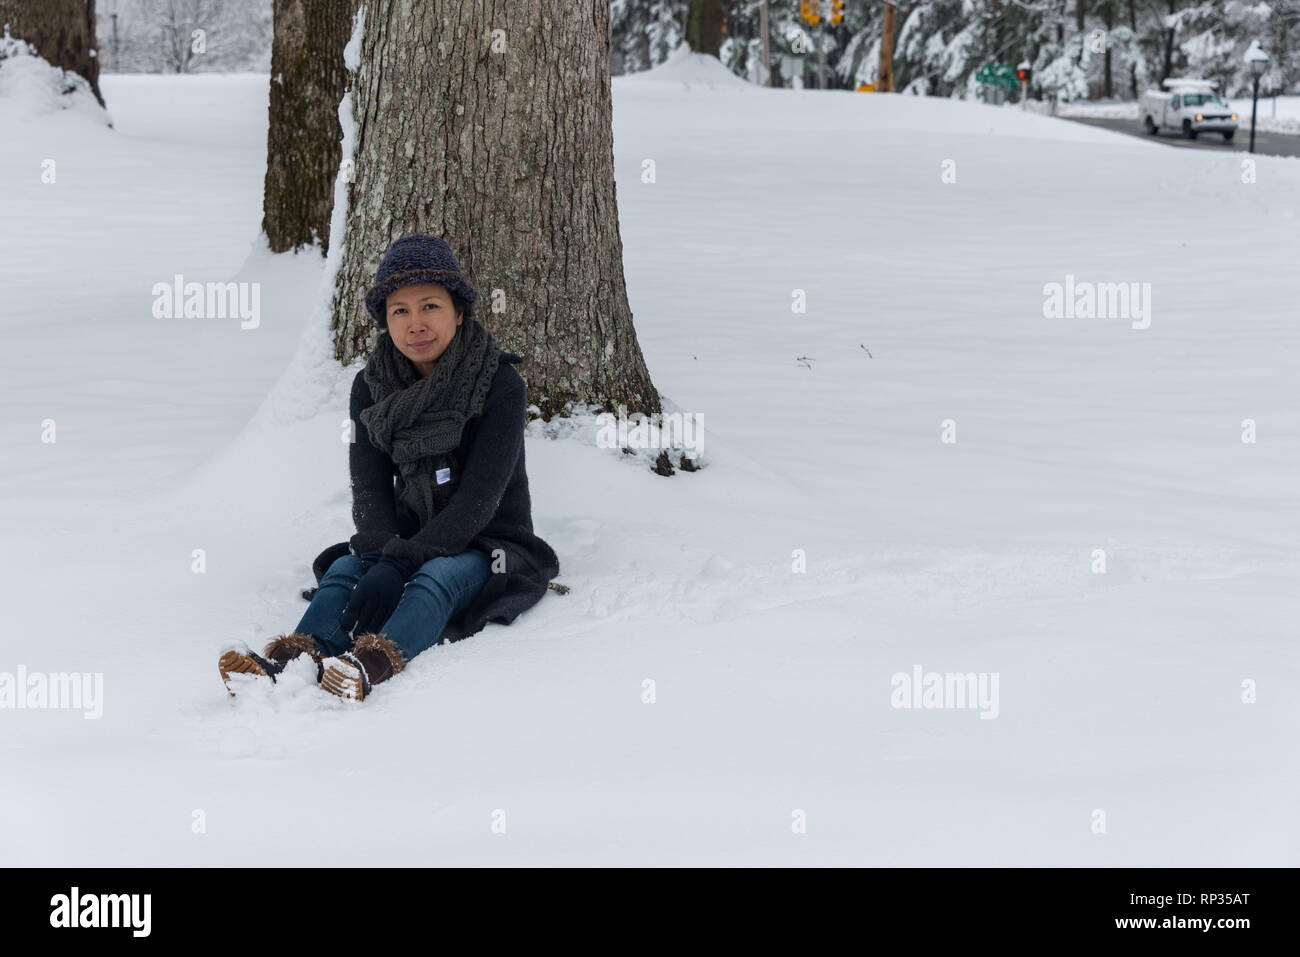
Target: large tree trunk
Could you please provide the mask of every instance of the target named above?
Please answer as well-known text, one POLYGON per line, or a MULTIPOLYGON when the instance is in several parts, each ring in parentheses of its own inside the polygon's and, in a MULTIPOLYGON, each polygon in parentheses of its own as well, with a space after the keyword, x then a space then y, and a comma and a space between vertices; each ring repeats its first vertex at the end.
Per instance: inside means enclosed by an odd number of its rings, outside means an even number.
POLYGON ((98 85, 99 67, 99 53, 96 37, 95 0, 0 0, 0 36, 7 24, 11 36, 30 43, 41 57, 53 65, 86 78, 101 107, 105 104, 98 85))
POLYGON ((721 0, 690 0, 687 22, 686 39, 692 51, 718 57, 720 50, 723 16, 721 0))
POLYGON ((481 295, 478 316, 505 349, 523 355, 529 398, 548 417, 570 400, 651 413, 662 410, 636 338, 625 287, 613 172, 609 0, 514 0, 508 5, 470 0, 373 0, 367 4, 360 66, 355 79, 356 151, 335 304, 336 355, 346 363, 370 348, 373 332, 362 301, 382 254, 394 239, 417 230, 438 235, 448 242, 481 295))
POLYGON ((350 35, 357 0, 274 0, 274 37, 272 49, 267 164, 265 179, 263 228, 271 251, 282 252, 320 241, 322 253, 328 249, 334 182, 339 168, 341 132, 337 112, 349 78, 341 54, 350 35))

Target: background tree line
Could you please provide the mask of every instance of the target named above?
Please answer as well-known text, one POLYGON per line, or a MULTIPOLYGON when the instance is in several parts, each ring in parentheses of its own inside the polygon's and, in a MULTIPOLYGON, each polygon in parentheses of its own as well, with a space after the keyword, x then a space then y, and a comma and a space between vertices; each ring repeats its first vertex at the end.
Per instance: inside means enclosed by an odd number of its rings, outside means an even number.
MULTIPOLYGON (((1130 99, 1169 76, 1196 75, 1219 80, 1229 95, 1249 93, 1250 78, 1241 57, 1252 40, 1258 39, 1273 59, 1262 88, 1279 93, 1300 92, 1300 55, 1295 46, 1300 27, 1300 0, 1200 0, 933 0, 909 3, 901 0, 897 9, 894 61, 895 89, 905 93, 970 97, 980 94, 974 75, 984 64, 1030 62, 1036 95, 1069 99, 1106 98, 1130 99)), ((760 0, 612 0, 612 42, 616 71, 636 72, 663 62, 677 45, 691 38, 688 26, 700 7, 718 9, 718 58, 736 74, 756 81, 761 57, 760 0)), ((880 0, 846 0, 841 24, 810 27, 800 19, 800 0, 768 0, 768 27, 773 85, 817 86, 816 45, 822 43, 829 88, 851 89, 875 81, 878 68, 883 4, 880 0)))
MULTIPOLYGON (((1300 0, 933 0, 900 4, 897 10, 894 60, 895 88, 905 93, 968 97, 981 94, 974 75, 983 64, 1031 62, 1036 96, 1066 99, 1135 98, 1142 89, 1169 76, 1194 75, 1217 79, 1228 94, 1246 94, 1251 83, 1241 58, 1250 41, 1258 39, 1274 60, 1262 86, 1266 92, 1300 93, 1300 0)), ((100 48, 100 69, 110 72, 266 71, 270 68, 273 0, 96 0, 95 30, 100 48), (204 51, 194 51, 195 30, 202 30, 204 51)), ((760 0, 610 0, 612 74, 645 70, 664 62, 681 43, 715 55, 739 77, 761 82, 760 0)), ((843 22, 812 28, 800 19, 800 0, 767 0, 772 85, 819 86, 816 50, 819 44, 826 61, 828 88, 851 89, 877 80, 883 0, 845 0, 843 22)))

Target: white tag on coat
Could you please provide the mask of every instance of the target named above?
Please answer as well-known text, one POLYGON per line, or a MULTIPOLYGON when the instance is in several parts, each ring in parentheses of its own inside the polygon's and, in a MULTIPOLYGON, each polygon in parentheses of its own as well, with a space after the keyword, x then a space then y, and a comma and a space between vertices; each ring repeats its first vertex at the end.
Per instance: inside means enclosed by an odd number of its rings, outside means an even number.
POLYGON ((450 468, 443 468, 436 471, 436 480, 437 484, 444 484, 450 481, 450 468))

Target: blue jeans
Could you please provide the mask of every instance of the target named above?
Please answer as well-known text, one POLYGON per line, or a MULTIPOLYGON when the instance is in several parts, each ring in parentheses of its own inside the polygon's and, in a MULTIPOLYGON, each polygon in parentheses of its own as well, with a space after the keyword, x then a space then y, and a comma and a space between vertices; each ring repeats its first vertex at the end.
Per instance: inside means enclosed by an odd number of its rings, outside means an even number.
MULTIPOLYGON (((422 565, 405 585, 399 604, 385 624, 374 631, 385 635, 397 646, 407 661, 437 642, 447 622, 468 608, 491 575, 491 559, 486 553, 472 549, 454 556, 437 557, 422 565)), ((321 579, 309 606, 296 629, 298 633, 312 635, 320 652, 328 656, 348 651, 355 639, 341 629, 341 619, 356 585, 369 566, 358 556, 350 554, 335 560, 321 579)))

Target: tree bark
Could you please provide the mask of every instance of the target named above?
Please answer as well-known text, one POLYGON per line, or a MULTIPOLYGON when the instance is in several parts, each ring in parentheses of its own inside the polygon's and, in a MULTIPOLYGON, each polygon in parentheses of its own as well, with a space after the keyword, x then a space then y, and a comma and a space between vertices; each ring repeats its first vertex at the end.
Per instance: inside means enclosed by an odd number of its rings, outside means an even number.
POLYGON ((369 350, 375 340, 363 300, 382 254, 393 240, 416 231, 440 235, 451 247, 481 296, 477 316, 506 350, 520 354, 529 397, 548 418, 570 401, 650 413, 662 410, 636 337, 625 288, 613 171, 609 0, 374 0, 367 4, 360 67, 354 79, 357 143, 333 322, 337 356, 346 363, 369 350))
POLYGON ((328 248, 334 184, 341 158, 338 106, 346 91, 348 75, 341 56, 351 32, 357 0, 273 0, 274 36, 272 48, 267 163, 264 185, 264 216, 262 226, 272 252, 282 252, 319 242, 323 254, 328 248))
POLYGON ((1114 13, 1112 4, 1107 3, 1104 9, 1104 21, 1106 29, 1104 60, 1104 96, 1108 99, 1113 97, 1112 58, 1111 40, 1110 36, 1114 28, 1114 13))
MULTIPOLYGON (((1166 28, 1165 35, 1164 56, 1163 61, 1162 80, 1169 78, 1172 71, 1172 64, 1175 32, 1174 28, 1166 28)), ((1171 16, 1177 11, 1177 0, 1168 0, 1168 11, 1171 16)))
MULTIPOLYGON (((1132 98, 1138 99, 1138 86, 1136 64, 1130 52, 1129 76, 1130 80, 1130 90, 1132 98)), ((1129 23, 1135 43, 1138 35, 1137 30, 1136 5, 1137 0, 1128 0, 1129 23)))
POLYGON ((99 69, 99 52, 96 36, 95 0, 0 0, 0 36, 7 24, 11 36, 25 41, 35 47, 39 56, 55 66, 86 78, 100 106, 105 105, 98 83, 99 69))
POLYGON ((686 39, 692 51, 717 57, 720 51, 723 17, 721 0, 690 0, 686 32, 686 39))
POLYGON ((647 70, 651 68, 655 65, 653 62, 649 34, 645 32, 641 32, 637 39, 637 48, 641 56, 642 63, 641 70, 647 70))

